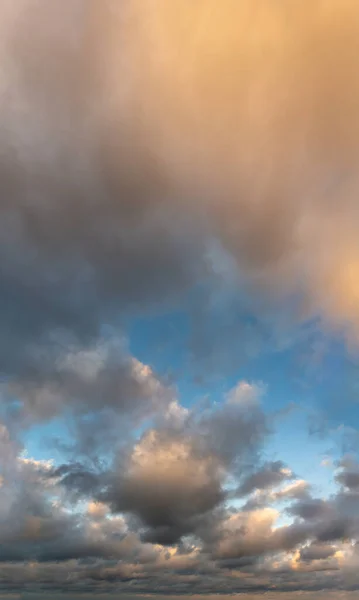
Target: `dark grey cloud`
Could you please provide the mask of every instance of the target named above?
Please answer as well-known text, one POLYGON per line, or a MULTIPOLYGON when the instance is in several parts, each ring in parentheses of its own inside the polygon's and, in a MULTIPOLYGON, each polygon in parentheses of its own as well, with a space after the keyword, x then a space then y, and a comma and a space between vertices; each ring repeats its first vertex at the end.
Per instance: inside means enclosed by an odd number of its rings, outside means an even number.
POLYGON ((240 485, 237 491, 238 496, 245 496, 250 494, 256 490, 264 490, 270 488, 275 488, 285 481, 289 479, 293 478, 293 474, 288 469, 283 462, 279 461, 266 463, 261 469, 245 478, 240 485))
POLYGON ((359 465, 356 460, 352 457, 348 456, 343 458, 339 463, 339 469, 335 476, 336 482, 343 486, 343 488, 348 490, 354 492, 359 490, 359 465))
MULTIPOLYGON (((193 222, 168 199, 173 195, 162 160, 150 144, 127 100, 124 106, 118 103, 119 117, 108 108, 111 101, 101 58, 104 54, 103 22, 112 3, 85 2, 78 0, 64 10, 57 0, 51 4, 29 0, 18 0, 11 6, 7 1, 1 9, 3 66, 1 80, 6 93, 2 94, 1 119, 2 142, 1 146, 0 251, 1 257, 0 332, 7 345, 0 348, 1 370, 5 380, 12 379, 28 388, 30 383, 53 377, 55 387, 59 373, 53 373, 53 363, 63 353, 62 345, 88 348, 99 341, 103 324, 110 324, 118 329, 125 314, 142 312, 175 300, 200 277, 197 264, 205 274, 202 237, 195 234, 193 222)), ((123 87, 130 88, 131 49, 122 34, 129 25, 118 21, 121 52, 129 53, 123 66, 123 87)))
POLYGON ((326 515, 330 515, 332 511, 329 503, 325 500, 312 498, 309 498, 302 501, 300 501, 294 504, 288 509, 291 514, 302 518, 306 520, 310 520, 324 517, 326 515))
POLYGON ((350 489, 358 489, 359 487, 359 472, 353 472, 347 471, 337 475, 337 481, 340 483, 344 486, 350 489))
POLYGON ((334 555, 336 551, 336 547, 326 544, 313 543, 301 549, 300 554, 301 560, 305 561, 310 562, 314 560, 320 560, 329 558, 334 555))
POLYGON ((112 481, 100 496, 103 501, 110 503, 113 511, 131 513, 139 517, 142 524, 147 530, 144 539, 163 544, 172 544, 179 541, 182 536, 197 532, 206 526, 206 521, 216 518, 212 511, 221 504, 227 495, 224 486, 229 474, 245 468, 262 444, 267 435, 269 422, 260 407, 258 395, 261 390, 246 383, 241 383, 228 394, 226 402, 222 406, 197 414, 195 410, 186 417, 182 425, 173 430, 167 428, 148 431, 126 457, 118 459, 112 481))

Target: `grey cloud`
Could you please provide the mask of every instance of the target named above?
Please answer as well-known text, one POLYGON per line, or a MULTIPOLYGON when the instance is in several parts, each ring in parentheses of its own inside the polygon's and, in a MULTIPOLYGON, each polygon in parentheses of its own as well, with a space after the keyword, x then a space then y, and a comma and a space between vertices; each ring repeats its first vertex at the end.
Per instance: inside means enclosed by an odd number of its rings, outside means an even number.
POLYGON ((289 485, 283 489, 277 491, 274 495, 275 499, 282 500, 291 499, 304 500, 310 497, 310 491, 311 487, 309 483, 304 480, 297 480, 291 485, 289 485))
POLYGON ((67 489, 69 494, 74 494, 74 496, 85 497, 91 498, 99 490, 104 483, 104 478, 102 473, 94 470, 87 469, 79 463, 74 463, 70 464, 65 464, 51 470, 48 476, 49 479, 61 481, 61 485, 67 489))
POLYGON ((73 498, 64 496, 51 478, 52 466, 18 458, 13 475, 4 479, 0 493, 0 533, 1 537, 0 558, 1 563, 26 563, 30 561, 41 563, 61 562, 91 558, 96 559, 120 559, 126 556, 144 556, 140 541, 133 535, 127 533, 125 522, 120 519, 107 523, 104 517, 97 528, 92 526, 97 518, 79 513, 73 498), (4 494, 8 488, 11 494, 4 494), (69 502, 72 510, 68 512, 69 502))
POLYGON ((353 524, 348 518, 342 517, 338 517, 321 523, 317 530, 317 539, 321 542, 329 542, 342 539, 343 538, 350 538, 353 531, 353 524))
POLYGON ((106 451, 110 452, 115 450, 117 445, 127 440, 132 427, 140 424, 160 410, 165 410, 174 398, 174 391, 166 381, 162 380, 148 367, 129 354, 125 344, 118 337, 112 335, 92 346, 84 347, 72 344, 66 345, 61 338, 57 342, 58 347, 54 353, 43 356, 42 351, 34 357, 41 363, 39 370, 35 370, 33 376, 24 374, 21 380, 7 382, 2 385, 3 393, 3 403, 7 413, 8 426, 17 431, 30 427, 35 423, 50 421, 56 417, 64 415, 71 438, 67 448, 63 442, 63 450, 89 457, 106 451))
POLYGON ((339 541, 343 539, 356 539, 359 531, 359 525, 356 508, 358 499, 357 495, 349 493, 342 493, 340 491, 329 499, 325 500, 313 498, 309 496, 303 500, 294 503, 287 509, 288 513, 301 518, 303 525, 307 526, 309 536, 322 543, 339 541))
MULTIPOLYGON (((196 446, 196 432, 205 430, 219 432, 227 404, 206 415, 202 424, 199 416, 182 419, 174 429, 169 426, 148 431, 129 451, 117 464, 117 472, 93 473, 80 464, 57 466, 20 458, 17 480, 12 479, 10 488, 13 498, 10 504, 2 486, 0 493, 5 511, 0 523, 2 539, 6 542, 1 549, 3 581, 11 588, 10 561, 17 569, 17 584, 30 581, 26 561, 35 561, 36 566, 32 580, 37 585, 58 585, 70 591, 75 584, 85 591, 88 580, 99 590, 103 586, 128 585, 142 592, 167 593, 168 589, 188 592, 194 584, 200 593, 207 593, 214 586, 225 593, 265 591, 269 588, 264 561, 282 559, 284 566, 274 576, 281 590, 304 589, 321 589, 326 586, 339 587, 333 573, 339 570, 336 558, 330 563, 330 548, 324 542, 333 542, 358 535, 357 521, 353 509, 354 497, 341 491, 327 502, 332 512, 315 511, 315 515, 294 503, 294 512, 303 518, 286 527, 273 528, 277 513, 268 508, 245 512, 224 510, 221 504, 225 497, 221 469, 237 471, 240 455, 248 446, 228 444, 231 451, 221 452, 221 434, 218 438, 217 455, 215 440, 204 446, 205 435, 196 446), (108 502, 110 506, 93 505, 87 515, 71 514, 50 501, 54 494, 67 506, 75 508, 77 499, 88 501, 92 498, 108 502), (297 549, 306 568, 297 574, 289 565, 285 568, 285 557, 297 549), (108 509, 137 515, 140 521, 111 516, 108 520, 108 509), (181 552, 159 548, 156 543, 175 545, 182 535, 184 539, 181 552), (248 572, 263 579, 256 587, 248 572), (64 579, 65 570, 71 573, 70 581, 64 579), (232 577, 231 572, 240 574, 240 582, 232 577), (302 546, 313 539, 317 541, 307 548, 302 546), (324 580, 320 574, 328 571, 331 575, 324 580)), ((231 409, 231 418, 237 417, 237 430, 248 425, 259 411, 251 390, 242 385, 234 389, 227 399, 231 409)), ((319 502, 310 498, 300 502, 319 508, 319 502)))
POLYGON ((201 262, 200 237, 194 237, 190 221, 165 200, 169 194, 165 170, 144 140, 140 141, 134 114, 131 125, 128 105, 124 110, 127 117, 111 141, 113 126, 105 124, 109 98, 102 98, 103 85, 98 79, 101 66, 91 58, 95 45, 101 44, 101 19, 92 21, 93 10, 106 14, 109 3, 105 1, 102 11, 98 3, 78 0, 64 10, 60 2, 47 3, 17 0, 12 7, 8 2, 1 8, 4 62, 2 82, 9 92, 2 95, 2 142, 1 253, 1 331, 8 344, 1 354, 2 370, 6 376, 24 377, 35 374, 43 368, 41 362, 34 363, 34 350, 38 346, 42 355, 55 354, 58 349, 48 333, 61 331, 81 346, 96 342, 104 323, 117 324, 123 314, 139 307, 146 310, 173 297, 193 283, 198 275, 195 257, 201 262))
POLYGON ((359 465, 355 462, 351 461, 347 464, 342 464, 342 469, 336 474, 335 478, 338 483, 342 485, 346 488, 354 491, 359 489, 359 465))
POLYGON ((242 530, 237 531, 235 535, 224 538, 224 543, 218 549, 216 556, 226 558, 246 558, 254 556, 261 557, 268 555, 272 555, 280 551, 292 551, 301 543, 305 541, 310 533, 309 528, 300 524, 293 524, 287 527, 281 527, 273 532, 270 527, 264 528, 257 532, 248 530, 245 523, 242 530))
POLYGON ((298 502, 292 505, 288 510, 292 515, 298 516, 306 520, 310 520, 325 517, 326 515, 330 516, 331 512, 331 506, 326 500, 309 498, 298 502))
POLYGON ((266 463, 261 469, 245 478, 240 485, 237 492, 238 496, 244 496, 249 494, 256 490, 264 490, 268 488, 276 487, 285 481, 292 478, 293 474, 286 468, 285 464, 280 461, 275 461, 277 462, 266 463))
POLYGON ((226 496, 224 484, 228 475, 241 467, 245 468, 260 447, 268 431, 267 420, 258 403, 256 387, 241 383, 228 394, 227 400, 223 405, 202 414, 190 414, 183 427, 176 431, 158 429, 147 432, 124 459, 120 457, 108 489, 100 495, 101 500, 109 502, 114 512, 129 512, 138 516, 147 530, 145 539, 164 544, 173 544, 186 534, 195 533, 206 528, 206 521, 214 518, 212 511, 222 503, 226 496))
MULTIPOLYGON (((242 510, 253 510, 258 508, 262 508, 275 502, 287 502, 292 500, 303 501, 310 499, 310 490, 311 486, 304 480, 294 480, 293 482, 279 489, 269 490, 258 490, 250 496, 242 508, 242 510)), ((289 475, 288 470, 287 469, 287 474, 283 474, 285 479, 292 478, 293 474, 289 475)), ((233 493, 236 497, 236 492, 233 493)))
POLYGON ((258 25, 267 51, 261 63, 250 41, 254 23, 251 3, 185 3, 181 6, 158 0, 155 14, 150 0, 143 6, 134 0, 121 7, 108 0, 102 2, 77 0, 64 10, 60 2, 21 0, 2 6, 2 42, 4 65, 1 84, 7 92, 2 97, 2 220, 1 233, 2 317, 0 326, 7 343, 2 362, 6 375, 18 375, 32 366, 31 351, 35 340, 48 347, 48 331, 64 330, 87 344, 97 338, 102 323, 117 323, 125 313, 167 302, 177 303, 187 290, 210 275, 223 289, 245 287, 242 270, 252 281, 249 291, 270 290, 258 299, 258 309, 277 301, 282 281, 292 292, 309 296, 306 308, 342 318, 350 310, 341 291, 351 283, 338 274, 336 257, 323 258, 323 248, 339 247, 341 265, 357 252, 352 227, 357 215, 349 193, 341 204, 340 220, 347 234, 343 240, 337 226, 337 202, 323 203, 329 189, 335 201, 351 179, 341 175, 350 172, 357 141, 355 123, 356 69, 356 7, 335 3, 330 14, 319 1, 310 9, 297 5, 290 16, 280 2, 258 4, 258 25), (206 251, 216 237, 225 252, 233 255, 228 277, 216 274, 206 251), (215 39, 219 51, 216 60, 210 58, 206 49, 215 39), (313 50, 319 37, 328 52, 319 55, 313 50), (332 69, 334 85, 325 76, 328 59, 332 69), (270 22, 277 32, 275 45, 268 32, 270 22), (321 294, 329 270, 331 276, 325 297, 321 294), (338 27, 337 10, 346 35, 338 27), (234 78, 233 72, 246 73, 246 77, 234 78), (336 157, 339 165, 329 178, 336 157), (336 51, 344 39, 345 52, 336 51), (293 90, 302 89, 301 99, 293 90), (180 34, 185 25, 189 34, 180 34))
POLYGON ((326 559, 334 555, 336 551, 334 546, 323 544, 313 543, 301 549, 300 554, 301 560, 310 562, 314 560, 319 560, 326 559))

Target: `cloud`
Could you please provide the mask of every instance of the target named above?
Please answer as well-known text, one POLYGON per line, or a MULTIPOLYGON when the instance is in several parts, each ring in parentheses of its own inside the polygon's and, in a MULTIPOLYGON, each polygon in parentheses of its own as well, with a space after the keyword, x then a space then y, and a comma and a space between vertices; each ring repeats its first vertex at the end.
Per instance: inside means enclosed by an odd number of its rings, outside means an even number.
MULTIPOLYGON (((2 129, 1 272, 0 328, 7 345, 0 352, 3 377, 26 382, 62 357, 62 344, 85 353, 99 344, 104 323, 120 330, 126 316, 150 311, 159 306, 185 306, 193 316, 191 355, 206 357, 207 370, 220 372, 274 341, 292 321, 295 302, 301 298, 300 316, 324 315, 336 325, 356 321, 356 242, 355 161, 358 139, 356 123, 356 7, 350 2, 312 3, 310 9, 295 3, 291 12, 280 2, 257 2, 255 13, 251 2, 193 2, 174 3, 130 0, 124 8, 109 0, 102 2, 77 0, 64 11, 57 0, 50 5, 42 0, 18 0, 1 7, 3 64, 0 82, 2 86, 2 129), (207 288, 195 307, 188 303, 188 291, 205 284, 207 288), (249 310, 258 320, 252 327, 242 324, 249 310), (327 52, 317 52, 318 39, 327 52)), ((199 366, 195 359, 191 361, 193 371, 199 366)))
POLYGON ((329 545, 312 543, 308 546, 303 548, 300 552, 300 556, 301 560, 307 561, 312 562, 310 561, 317 560, 326 559, 334 555, 336 551, 336 547, 329 545))
MULTIPOLYGON (((132 53, 139 76, 134 92, 146 100, 140 104, 143 129, 154 141, 154 147, 160 148, 175 182, 192 198, 194 189, 198 194, 195 208, 183 202, 184 209, 202 213, 211 235, 219 239, 254 288, 266 291, 264 302, 278 301, 281 294, 305 297, 300 311, 319 312, 336 324, 356 323, 356 266, 357 260, 355 191, 357 183, 355 175, 358 141, 356 98, 357 94, 357 7, 351 2, 316 2, 309 7, 294 2, 290 9, 281 2, 238 3, 229 0, 218 6, 217 2, 169 4, 164 2, 133 3, 137 45, 132 53)), ((117 72, 109 65, 109 82, 116 88, 117 72)), ((107 43, 112 47, 116 29, 113 25, 107 43)))
POLYGON ((359 490, 359 466, 355 460, 342 459, 340 466, 342 467, 337 473, 335 477, 337 482, 347 489, 353 491, 359 490))
POLYGON ((330 508, 329 504, 325 501, 321 499, 316 499, 310 498, 299 502, 291 506, 290 510, 292 514, 300 517, 307 520, 314 519, 325 516, 326 514, 330 513, 330 508))
POLYGON ((313 2, 310 7, 294 3, 291 11, 281 3, 225 2, 174 3, 131 0, 124 8, 115 3, 77 0, 64 11, 58 2, 19 0, 2 4, 2 113, 3 192, 1 204, 2 287, 1 328, 8 343, 2 359, 7 375, 29 367, 34 341, 48 345, 49 332, 61 330, 86 341, 97 337, 102 323, 115 322, 130 311, 147 310, 160 302, 177 303, 196 282, 208 280, 228 291, 239 282, 250 293, 252 310, 267 312, 273 300, 280 312, 283 298, 303 297, 302 314, 323 314, 338 325, 356 321, 356 158, 359 139, 356 124, 357 8, 351 1, 313 2), (230 267, 217 272, 223 256, 230 267), (222 250, 213 262, 215 241, 222 250), (316 51, 319 43, 325 52, 316 51))
MULTIPOLYGON (((120 585, 124 594, 188 594, 191 590, 206 595, 214 588, 224 595, 234 593, 251 594, 260 592, 269 597, 273 585, 284 595, 295 598, 296 591, 318 593, 335 588, 338 594, 352 588, 357 548, 348 540, 333 539, 330 544, 315 539, 320 529, 310 518, 284 526, 276 525, 281 513, 271 507, 244 512, 234 508, 217 511, 209 506, 210 515, 194 535, 186 536, 182 542, 165 545, 140 539, 141 527, 137 533, 130 516, 112 514, 111 503, 100 503, 92 499, 83 506, 65 493, 60 481, 62 473, 50 462, 38 461, 18 455, 15 461, 13 475, 4 482, 15 492, 13 503, 3 502, 3 485, 0 489, 0 506, 3 511, 0 520, 1 538, 6 541, 0 553, 1 584, 4 589, 44 595, 64 591, 68 594, 113 593, 120 585)), ((158 520, 172 518, 175 514, 180 521, 171 522, 172 535, 177 523, 188 523, 193 515, 202 516, 212 501, 209 493, 206 507, 199 505, 206 497, 203 485, 206 463, 202 454, 189 460, 188 449, 173 441, 171 447, 150 431, 133 449, 130 459, 132 463, 124 473, 131 480, 140 487, 137 491, 133 485, 131 513, 137 511, 150 531, 159 535, 158 520), (152 483, 152 489, 144 478, 144 471, 152 483), (167 500, 161 506, 161 497, 167 500), (162 518, 159 505, 165 513, 162 518), (169 496, 170 489, 176 492, 169 496)), ((340 490, 332 501, 339 507, 340 490)))
POLYGON ((196 518, 209 512, 223 499, 221 466, 216 459, 209 456, 204 458, 193 456, 191 443, 183 440, 168 439, 151 431, 134 450, 130 463, 119 480, 103 498, 110 502, 114 511, 130 511, 139 516, 150 532, 145 536, 150 540, 161 544, 175 543, 181 536, 192 532, 196 525, 196 518))
POLYGON ((283 595, 283 599, 337 595, 357 589, 359 468, 355 460, 343 460, 335 471, 332 496, 318 497, 307 480, 299 479, 281 459, 261 455, 274 421, 261 404, 265 386, 241 381, 219 400, 190 407, 181 406, 177 390, 132 352, 125 335, 130 319, 175 310, 185 314, 189 324, 185 344, 188 372, 198 375, 201 365, 213 376, 261 352, 285 347, 311 333, 310 327, 292 333, 298 324, 318 317, 336 332, 344 330, 350 343, 358 341, 358 238, 358 6, 350 0, 300 2, 217 0, 74 0, 66 5, 58 0, 3 0, 0 9, 0 182, 0 353, 1 375, 0 478, 0 594, 34 593, 36 597, 95 592, 101 597, 120 588, 122 593, 169 595, 248 594, 283 595), (61 464, 36 460, 23 455, 23 441, 30 429, 59 420, 69 436, 61 441, 61 464))
MULTIPOLYGON (((3 261, 5 325, 17 324, 16 331, 31 339, 53 329, 64 329, 86 337, 96 334, 105 319, 127 306, 146 305, 179 284, 179 290, 187 278, 184 258, 191 246, 190 230, 183 241, 178 235, 171 235, 171 207, 167 208, 163 201, 166 195, 165 177, 128 122, 119 130, 119 118, 115 120, 116 139, 112 141, 106 117, 107 103, 101 96, 102 87, 97 79, 96 61, 91 61, 90 43, 102 45, 101 20, 92 22, 91 13, 100 6, 78 0, 64 11, 56 1, 50 8, 46 2, 19 1, 11 8, 7 2, 2 9, 3 17, 5 63, 3 78, 9 94, 3 98, 3 118, 7 120, 2 146, 6 165, 3 175, 5 191, 1 208, 3 216, 1 241, 4 253, 12 247, 8 259, 3 261), (27 325, 19 312, 27 302, 32 308, 32 320, 27 325)), ((109 2, 99 11, 106 14, 109 2)))
POLYGON ((257 490, 263 490, 278 486, 285 481, 292 478, 293 476, 292 472, 280 461, 266 463, 261 469, 245 478, 239 487, 237 493, 240 496, 245 496, 257 490))
POLYGON ((9 427, 17 431, 30 428, 35 424, 48 422, 58 417, 64 418, 73 441, 62 443, 62 450, 66 450, 89 457, 113 450, 120 440, 124 442, 132 428, 140 425, 152 418, 161 410, 167 410, 174 398, 174 390, 157 376, 149 366, 142 363, 129 353, 125 343, 116 336, 108 336, 93 346, 63 345, 58 340, 55 352, 43 357, 41 353, 33 359, 40 365, 33 372, 3 383, 3 403, 6 408, 9 427))
POLYGON ((230 474, 245 466, 262 444, 267 434, 267 420, 261 409, 258 396, 260 389, 241 381, 228 395, 225 403, 206 413, 189 413, 181 428, 163 428, 149 430, 124 458, 120 455, 106 491, 100 494, 100 499, 110 504, 113 511, 131 513, 138 517, 146 530, 145 539, 162 544, 174 544, 186 535, 196 533, 207 520, 215 519, 214 510, 222 504, 226 496, 224 486, 230 474))

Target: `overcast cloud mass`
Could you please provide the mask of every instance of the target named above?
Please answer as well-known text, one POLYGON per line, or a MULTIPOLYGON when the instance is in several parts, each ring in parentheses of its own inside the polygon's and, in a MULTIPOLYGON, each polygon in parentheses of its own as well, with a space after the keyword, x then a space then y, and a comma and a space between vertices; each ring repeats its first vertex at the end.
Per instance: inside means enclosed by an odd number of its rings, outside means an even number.
POLYGON ((239 594, 242 600, 354 600, 359 592, 359 236, 359 3, 351 0, 1 0, 0 15, 0 600, 97 600, 153 598, 209 600, 239 594))

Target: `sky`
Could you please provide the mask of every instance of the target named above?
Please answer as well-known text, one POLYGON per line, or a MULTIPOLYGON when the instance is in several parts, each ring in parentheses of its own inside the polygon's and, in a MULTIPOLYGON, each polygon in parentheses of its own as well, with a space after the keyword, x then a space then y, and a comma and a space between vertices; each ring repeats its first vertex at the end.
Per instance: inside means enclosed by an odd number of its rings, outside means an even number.
POLYGON ((355 600, 359 589, 359 134, 359 4, 352 0, 35 0, 1 0, 0 19, 0 600, 138 600, 142 599, 355 600))

